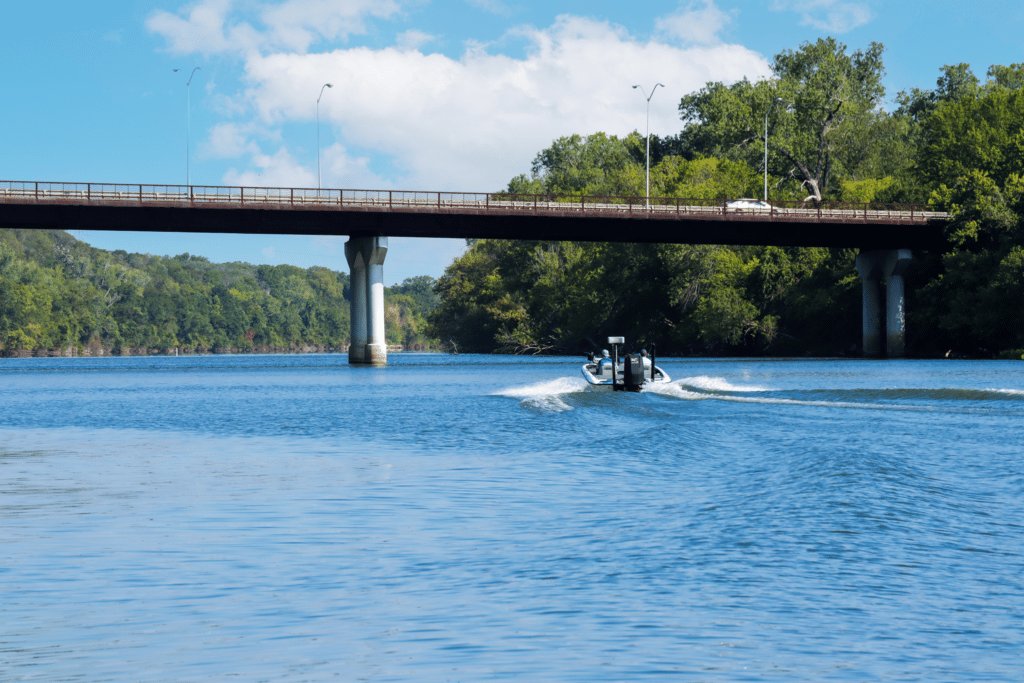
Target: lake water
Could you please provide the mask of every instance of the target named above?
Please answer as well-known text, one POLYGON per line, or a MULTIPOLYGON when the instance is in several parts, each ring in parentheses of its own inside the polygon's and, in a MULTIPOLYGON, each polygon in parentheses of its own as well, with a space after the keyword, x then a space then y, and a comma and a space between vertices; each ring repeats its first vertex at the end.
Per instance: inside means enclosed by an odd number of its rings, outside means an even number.
POLYGON ((387 368, 350 367, 345 355, 39 359, 0 359, 0 680, 6 681, 936 681, 1021 681, 1024 670, 1024 362, 658 359, 674 383, 639 394, 586 392, 578 370, 584 359, 392 354, 387 368))

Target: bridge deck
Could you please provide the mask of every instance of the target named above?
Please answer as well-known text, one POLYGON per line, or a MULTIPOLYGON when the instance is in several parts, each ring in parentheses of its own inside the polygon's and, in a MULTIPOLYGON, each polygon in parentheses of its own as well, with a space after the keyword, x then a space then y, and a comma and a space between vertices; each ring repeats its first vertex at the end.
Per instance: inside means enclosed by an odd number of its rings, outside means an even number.
POLYGON ((153 185, 16 181, 0 181, 0 225, 126 230, 415 236, 430 237, 505 237, 509 238, 824 246, 911 246, 935 239, 948 215, 904 205, 830 204, 808 206, 800 202, 776 202, 769 208, 733 208, 720 201, 670 198, 616 197, 559 197, 497 193, 425 192, 413 191, 153 185), (828 224, 836 230, 821 231, 828 224), (906 227, 893 233, 892 226, 906 227))
POLYGON ((682 218, 712 220, 800 221, 824 223, 865 223, 898 225, 925 224, 931 220, 947 218, 947 214, 927 211, 922 206, 826 203, 808 208, 800 202, 777 202, 770 208, 728 208, 722 201, 679 198, 654 198, 649 202, 642 197, 551 197, 543 195, 510 195, 498 193, 424 192, 416 191, 200 186, 134 185, 0 181, 0 203, 56 204, 95 206, 150 206, 188 208, 343 211, 388 211, 512 215, 583 216, 678 220, 682 218))

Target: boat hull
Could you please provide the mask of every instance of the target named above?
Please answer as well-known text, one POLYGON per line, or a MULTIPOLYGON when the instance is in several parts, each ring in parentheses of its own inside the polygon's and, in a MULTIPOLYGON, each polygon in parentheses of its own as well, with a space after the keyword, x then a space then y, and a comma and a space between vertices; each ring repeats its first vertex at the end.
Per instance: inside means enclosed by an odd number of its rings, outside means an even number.
MULTIPOLYGON (((610 391, 614 389, 625 390, 622 367, 617 368, 614 377, 614 383, 619 386, 613 387, 613 381, 611 373, 600 375, 596 372, 597 368, 596 364, 586 363, 581 368, 581 372, 587 383, 587 389, 597 391, 610 391)), ((652 383, 658 385, 670 383, 671 379, 660 367, 654 365, 655 375, 652 381, 649 376, 645 379, 644 387, 652 383)))

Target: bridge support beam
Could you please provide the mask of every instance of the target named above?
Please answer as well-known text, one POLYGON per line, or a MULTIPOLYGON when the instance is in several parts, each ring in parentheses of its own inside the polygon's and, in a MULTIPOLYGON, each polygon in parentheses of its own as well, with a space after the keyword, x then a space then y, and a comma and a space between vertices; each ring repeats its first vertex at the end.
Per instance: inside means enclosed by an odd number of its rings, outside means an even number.
POLYGON ((385 365, 387 361, 387 349, 385 333, 383 266, 388 247, 387 237, 353 237, 345 245, 346 257, 350 268, 351 326, 349 360, 351 364, 385 365))
POLYGON ((857 256, 856 266, 862 280, 863 353, 865 357, 881 357, 883 335, 885 339, 885 356, 891 358, 899 358, 905 355, 905 305, 903 275, 911 260, 913 254, 907 249, 862 252, 857 256), (883 334, 879 281, 884 277, 886 281, 886 320, 883 334))

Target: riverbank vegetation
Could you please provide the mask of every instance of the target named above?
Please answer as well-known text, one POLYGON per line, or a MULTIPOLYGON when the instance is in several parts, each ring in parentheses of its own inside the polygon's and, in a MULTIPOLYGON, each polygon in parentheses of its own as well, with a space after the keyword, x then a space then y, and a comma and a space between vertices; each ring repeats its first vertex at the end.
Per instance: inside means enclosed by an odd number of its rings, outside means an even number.
MULTIPOLYGON (((98 355, 111 354, 345 350, 349 340, 349 275, 322 267, 303 269, 288 265, 214 264, 205 258, 186 253, 172 257, 99 250, 89 246, 63 231, 0 229, 0 355, 98 355)), ((385 290, 387 342, 413 349, 431 348, 434 342, 425 335, 426 315, 437 302, 431 277, 417 277, 385 290)))
MULTIPOLYGON (((1024 340, 1024 64, 990 67, 983 82, 964 64, 941 67, 934 89, 913 89, 886 99, 882 45, 852 51, 830 37, 779 53, 772 62, 772 78, 756 82, 710 83, 679 101, 680 133, 651 139, 650 195, 720 201, 762 195, 766 119, 767 173, 771 200, 927 205, 951 213, 942 250, 916 253, 905 277, 908 355, 1020 356, 1024 340)), ((605 337, 625 334, 632 344, 656 344, 660 354, 858 355, 861 341, 861 283, 855 268, 856 249, 837 249, 475 240, 438 281, 416 277, 386 291, 387 342, 417 348, 510 353, 575 353, 600 348, 605 337)), ((349 337, 348 275, 326 269, 215 263, 187 253, 171 257, 96 250, 59 231, 1 230, 0 235, 0 353, 225 351, 342 349, 349 337)), ((646 141, 636 132, 622 138, 597 132, 563 136, 537 154, 529 173, 513 177, 500 194, 541 194, 568 199, 583 196, 644 196, 646 141)))
MULTIPOLYGON (((906 276, 907 346, 909 355, 1013 356, 1024 342, 1024 64, 991 67, 982 83, 966 64, 942 67, 934 89, 899 92, 891 103, 885 99, 882 45, 852 52, 831 38, 777 54, 772 64, 773 77, 759 82, 712 83, 680 100, 682 129, 677 136, 651 138, 650 195, 721 200, 762 195, 766 116, 768 121, 768 176, 770 199, 926 205, 952 214, 942 252, 917 252, 906 276)), ((436 286, 441 302, 431 315, 428 333, 473 352, 574 353, 600 348, 605 337, 618 334, 667 354, 858 354, 861 340, 861 283, 855 268, 856 250, 808 248, 741 247, 480 240, 450 266, 436 286)), ((505 191, 510 194, 643 197, 645 190, 645 139, 635 132, 622 139, 599 132, 560 138, 536 156, 530 172, 511 179, 505 191)))

